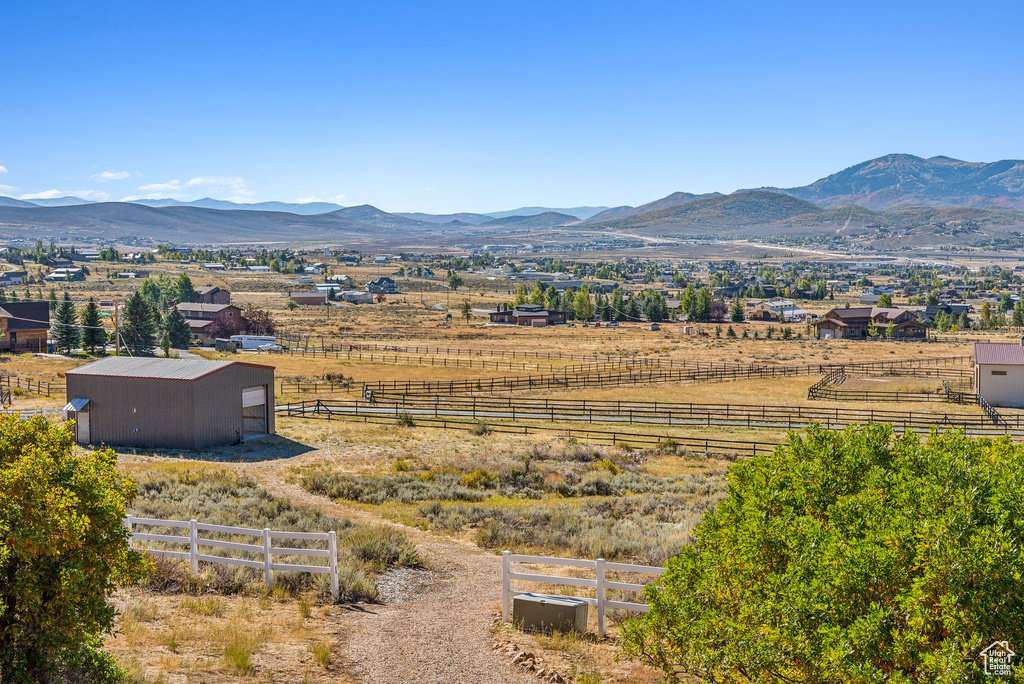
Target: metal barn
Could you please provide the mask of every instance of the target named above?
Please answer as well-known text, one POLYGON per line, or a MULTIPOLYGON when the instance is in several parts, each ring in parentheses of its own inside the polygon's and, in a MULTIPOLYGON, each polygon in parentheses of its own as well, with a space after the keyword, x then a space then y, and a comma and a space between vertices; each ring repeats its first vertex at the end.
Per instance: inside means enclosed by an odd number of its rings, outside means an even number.
POLYGON ((83 443, 190 449, 236 443, 274 432, 274 367, 238 361, 212 361, 200 359, 172 359, 109 357, 67 372, 67 415, 76 421, 76 442, 83 443))

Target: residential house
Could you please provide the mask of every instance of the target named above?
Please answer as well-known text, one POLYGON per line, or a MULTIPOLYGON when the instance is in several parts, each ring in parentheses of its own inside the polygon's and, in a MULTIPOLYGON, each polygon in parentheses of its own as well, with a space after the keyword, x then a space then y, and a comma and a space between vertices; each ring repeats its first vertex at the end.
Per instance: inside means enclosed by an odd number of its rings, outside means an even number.
POLYGON ((76 268, 68 268, 62 267, 54 270, 43 279, 49 282, 57 282, 80 281, 86 279, 82 269, 76 268))
POLYGON ((43 352, 47 351, 48 334, 50 327, 50 312, 49 303, 45 301, 8 302, 0 303, 0 351, 30 351, 43 352))
POLYGON ((203 270, 212 271, 221 271, 225 270, 225 265, 221 263, 210 262, 208 263, 203 263, 201 267, 203 270))
POLYGON ((345 291, 338 291, 337 298, 339 301, 356 304, 371 304, 374 300, 374 296, 372 293, 365 291, 343 290, 345 291))
POLYGON ((318 306, 327 304, 328 295, 324 293, 314 292, 296 292, 289 295, 289 300, 299 305, 311 305, 318 306))
POLYGON ((270 273, 271 269, 270 266, 258 265, 251 265, 247 267, 249 271, 270 273))
POLYGON ((202 345, 212 345, 216 337, 211 330, 211 325, 219 316, 238 322, 238 333, 245 333, 247 321, 242 316, 241 311, 238 307, 228 304, 183 303, 176 304, 177 309, 183 314, 190 326, 194 343, 202 345))
POLYGON ((44 262, 44 264, 52 268, 70 268, 73 264, 72 260, 63 256, 55 255, 47 258, 44 262))
POLYGON ((970 321, 969 313, 972 305, 964 303, 952 303, 940 302, 939 304, 927 305, 923 311, 919 313, 919 317, 924 323, 933 324, 940 313, 949 317, 958 318, 964 314, 968 314, 968 321, 970 321))
POLYGON ((365 287, 366 291, 375 294, 400 294, 393 279, 387 276, 381 276, 369 282, 365 287))
POLYGON ((851 307, 831 309, 820 321, 815 322, 820 339, 866 339, 870 337, 869 330, 873 322, 879 338, 883 338, 890 323, 893 325, 892 339, 903 340, 927 340, 927 326, 921 322, 915 313, 907 309, 896 307, 851 307))
POLYGON ((0 272, 0 287, 7 287, 22 284, 27 277, 27 272, 22 270, 7 270, 9 271, 0 272))
POLYGON ((353 281, 350 276, 343 274, 335 274, 324 277, 326 282, 333 283, 342 287, 343 288, 351 288, 353 285, 353 281))
POLYGON ((539 327, 555 324, 565 323, 565 313, 560 311, 549 311, 540 305, 532 304, 522 304, 514 307, 506 305, 495 311, 489 312, 490 323, 498 325, 515 325, 539 327))
POLYGON ((210 304, 230 304, 231 300, 231 293, 225 289, 216 286, 208 285, 195 288, 197 303, 210 304))

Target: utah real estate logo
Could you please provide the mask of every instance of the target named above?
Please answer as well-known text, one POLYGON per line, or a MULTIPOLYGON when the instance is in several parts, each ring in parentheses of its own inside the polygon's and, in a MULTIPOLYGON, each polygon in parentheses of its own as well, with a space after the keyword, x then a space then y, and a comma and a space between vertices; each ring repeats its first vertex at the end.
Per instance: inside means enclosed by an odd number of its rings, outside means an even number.
POLYGON ((984 674, 991 676, 1008 676, 1012 674, 1012 663, 1016 654, 1010 647, 1008 641, 1004 640, 1000 641, 995 641, 980 653, 983 662, 984 674))

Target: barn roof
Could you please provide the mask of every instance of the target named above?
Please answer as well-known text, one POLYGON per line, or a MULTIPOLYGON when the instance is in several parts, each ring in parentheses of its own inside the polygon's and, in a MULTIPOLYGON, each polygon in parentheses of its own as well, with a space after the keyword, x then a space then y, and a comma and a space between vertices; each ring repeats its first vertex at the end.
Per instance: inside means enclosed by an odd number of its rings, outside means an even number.
MULTIPOLYGON (((129 357, 121 356, 102 359, 78 368, 67 371, 68 375, 145 378, 154 379, 195 380, 240 362, 228 361, 214 361, 202 359, 168 359, 129 357)), ((270 368, 256 364, 242 364, 247 365, 270 368)))
POLYGON ((1024 365, 1024 346, 1019 343, 976 343, 974 349, 976 363, 983 365, 1024 365))

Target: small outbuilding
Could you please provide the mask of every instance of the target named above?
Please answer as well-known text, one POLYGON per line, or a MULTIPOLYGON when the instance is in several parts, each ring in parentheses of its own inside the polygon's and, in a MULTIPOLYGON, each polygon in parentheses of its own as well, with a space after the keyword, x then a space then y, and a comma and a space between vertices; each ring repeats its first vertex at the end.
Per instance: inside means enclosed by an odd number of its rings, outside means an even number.
POLYGON ((66 372, 68 418, 75 420, 76 442, 87 443, 184 449, 195 449, 235 443, 274 432, 274 367, 238 361, 213 361, 202 359, 169 359, 126 357, 109 357, 66 372))
POLYGON ((975 392, 992 406, 1001 407, 1024 408, 1024 337, 1020 343, 976 343, 974 348, 975 364, 975 392))

